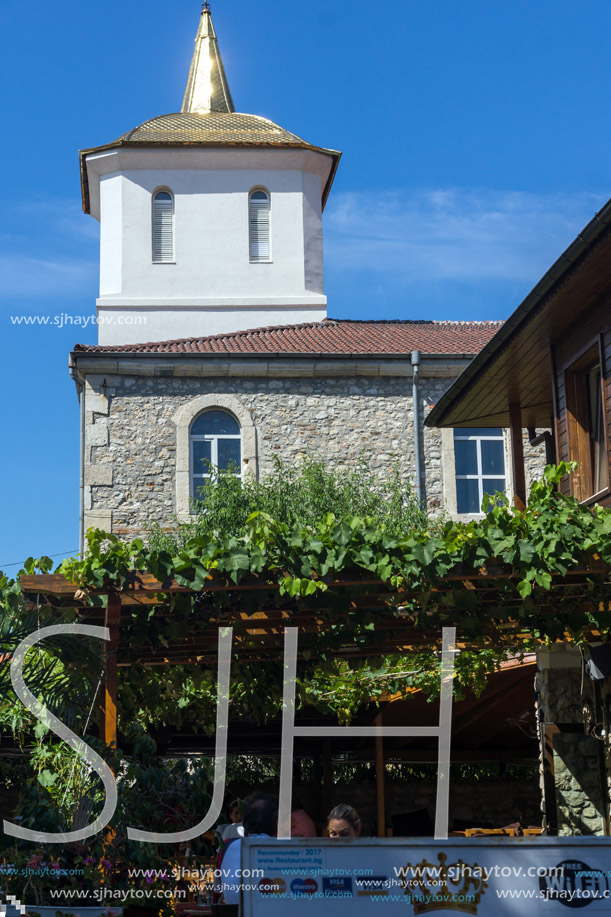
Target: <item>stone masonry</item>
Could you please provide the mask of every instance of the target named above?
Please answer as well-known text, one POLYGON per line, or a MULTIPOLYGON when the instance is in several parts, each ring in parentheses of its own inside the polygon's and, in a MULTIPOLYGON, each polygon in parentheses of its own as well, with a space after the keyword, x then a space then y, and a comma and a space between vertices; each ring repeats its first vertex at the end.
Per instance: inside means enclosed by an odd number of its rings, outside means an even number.
MULTIPOLYGON (((546 731, 546 741, 540 743, 541 753, 540 770, 544 812, 546 793, 551 797, 546 801, 556 817, 558 835, 604 835, 605 797, 608 793, 608 776, 603 762, 605 749, 601 741, 585 733, 583 724, 582 669, 580 652, 576 647, 565 644, 557 644, 538 654, 538 671, 536 681, 537 710, 541 730, 546 731), (553 791, 550 783, 546 786, 544 778, 543 748, 547 742, 553 770, 553 791)), ((583 680, 584 697, 592 696, 591 683, 586 675, 583 680)))
MULTIPOLYGON (((387 374, 365 375, 370 365, 352 375, 299 377, 294 366, 292 376, 250 376, 194 378, 172 375, 130 373, 128 360, 123 362, 120 373, 88 373, 86 377, 85 426, 85 504, 84 527, 98 526, 128 537, 144 533, 152 521, 168 527, 177 514, 176 469, 182 460, 176 453, 180 437, 175 414, 203 397, 208 405, 231 403, 243 428, 247 423, 253 434, 253 454, 244 470, 262 476, 270 470, 274 455, 287 462, 298 462, 307 456, 316 456, 336 467, 351 466, 363 452, 380 476, 397 460, 404 480, 415 482, 414 428, 411 369, 398 360, 387 374)), ((425 472, 425 500, 430 511, 437 514, 448 508, 447 491, 454 478, 452 432, 422 427, 421 455, 425 472)), ((420 422, 463 367, 434 367, 429 376, 425 364, 420 374, 420 422)), ((542 468, 541 449, 528 452, 528 471, 532 477, 542 468)))

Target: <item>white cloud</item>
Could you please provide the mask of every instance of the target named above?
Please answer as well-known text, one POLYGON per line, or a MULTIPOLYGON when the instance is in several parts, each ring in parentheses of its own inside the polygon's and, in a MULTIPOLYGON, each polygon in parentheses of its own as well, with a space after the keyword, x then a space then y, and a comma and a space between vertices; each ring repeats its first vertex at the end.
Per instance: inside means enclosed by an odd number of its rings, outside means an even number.
POLYGON ((87 288, 96 283, 97 273, 96 265, 83 259, 67 259, 49 260, 17 254, 0 254, 0 295, 1 299, 28 297, 51 296, 83 294, 87 288))
POLYGON ((77 295, 95 298, 98 272, 98 224, 80 212, 80 208, 75 200, 65 200, 49 197, 6 202, 4 208, 4 226, 11 226, 11 231, 0 234, 0 298, 4 300, 61 296, 69 297, 77 295))
MULTIPOLYGON (((586 192, 566 194, 537 194, 524 192, 441 188, 379 192, 346 192, 332 195, 325 216, 325 257, 330 272, 337 275, 346 290, 353 279, 380 302, 391 288, 417 288, 420 301, 458 284, 484 289, 488 283, 509 282, 519 287, 532 285, 560 254, 604 200, 604 196, 586 192)), ((11 233, 0 234, 0 299, 9 300, 58 296, 96 298, 98 269, 98 223, 81 213, 79 200, 39 197, 4 203, 5 226, 11 226, 11 233)))
POLYGON ((409 191, 401 190, 378 193, 345 192, 332 197, 325 215, 326 261, 335 270, 390 274, 403 283, 504 281, 533 282, 555 260, 602 204, 605 197, 591 193, 540 194, 512 191, 437 189, 409 191))

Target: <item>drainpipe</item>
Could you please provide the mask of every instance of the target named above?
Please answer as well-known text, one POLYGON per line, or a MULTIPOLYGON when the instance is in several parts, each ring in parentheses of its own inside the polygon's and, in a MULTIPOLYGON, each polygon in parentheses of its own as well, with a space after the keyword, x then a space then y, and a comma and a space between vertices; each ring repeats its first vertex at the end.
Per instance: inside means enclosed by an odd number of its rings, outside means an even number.
POLYGON ((536 429, 528 426, 527 431, 529 439, 529 443, 531 447, 536 447, 543 443, 545 444, 545 458, 546 464, 556 464, 555 446, 553 434, 548 431, 545 431, 537 435, 536 429))
POLYGON ((84 533, 83 529, 84 521, 84 476, 85 440, 84 436, 85 406, 85 388, 84 383, 79 377, 72 361, 69 366, 69 373, 76 386, 79 400, 80 414, 80 438, 79 449, 80 453, 79 462, 79 553, 84 554, 84 533))
POLYGON ((413 370, 412 387, 413 424, 414 430, 415 474, 416 485, 415 486, 417 499, 420 506, 424 506, 424 499, 425 495, 424 491, 423 472, 421 460, 421 430, 419 404, 419 394, 418 383, 419 379, 420 355, 419 351, 415 350, 411 352, 411 363, 413 370))

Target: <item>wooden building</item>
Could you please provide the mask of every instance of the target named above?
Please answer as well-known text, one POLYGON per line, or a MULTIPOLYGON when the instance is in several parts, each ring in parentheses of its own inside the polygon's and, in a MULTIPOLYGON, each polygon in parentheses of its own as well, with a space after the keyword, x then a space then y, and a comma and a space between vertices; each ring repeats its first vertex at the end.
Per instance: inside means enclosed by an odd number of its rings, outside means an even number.
MULTIPOLYGON (((611 205, 609 201, 554 264, 441 399, 425 421, 429 427, 489 427, 510 426, 515 430, 529 428, 532 441, 542 429, 548 442, 548 461, 578 461, 578 470, 563 482, 563 488, 583 502, 610 505, 611 379, 611 205)), ((513 436, 517 496, 525 499, 524 472, 520 469, 522 436, 513 436)))
MULTIPOLYGON (((577 462, 576 471, 562 480, 560 487, 587 506, 611 506, 611 205, 609 201, 554 264, 486 346, 440 400, 425 421, 430 427, 511 427, 517 506, 527 500, 522 451, 522 427, 528 428, 530 444, 545 440, 548 462, 577 462)), ((542 780, 548 829, 563 834, 609 834, 609 779, 611 763, 609 728, 611 666, 603 668, 598 683, 587 678, 589 651, 563 644, 539 654, 535 697, 545 739, 541 753, 542 780)), ((609 648, 603 645, 602 653, 611 659, 609 648)))

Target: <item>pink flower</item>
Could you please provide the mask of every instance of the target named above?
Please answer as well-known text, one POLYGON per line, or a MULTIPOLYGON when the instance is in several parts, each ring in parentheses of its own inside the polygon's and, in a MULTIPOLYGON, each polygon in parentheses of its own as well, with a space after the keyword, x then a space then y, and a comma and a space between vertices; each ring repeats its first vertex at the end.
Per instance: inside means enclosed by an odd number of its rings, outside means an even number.
POLYGON ((102 865, 108 870, 112 869, 112 864, 108 859, 104 859, 103 861, 102 859, 102 865))
POLYGON ((96 861, 94 857, 89 856, 83 861, 85 866, 86 865, 93 865, 96 861))

